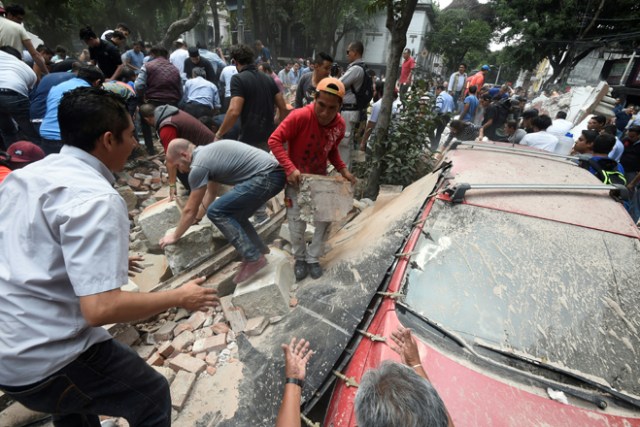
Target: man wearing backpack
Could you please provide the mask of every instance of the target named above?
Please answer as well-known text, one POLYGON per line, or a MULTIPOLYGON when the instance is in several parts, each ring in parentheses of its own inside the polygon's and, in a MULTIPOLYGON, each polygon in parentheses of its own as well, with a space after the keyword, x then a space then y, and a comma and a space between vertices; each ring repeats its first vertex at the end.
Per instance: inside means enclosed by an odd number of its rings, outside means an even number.
POLYGON ((355 41, 350 43, 347 49, 347 57, 349 60, 349 64, 344 74, 340 79, 345 87, 346 91, 341 111, 341 115, 345 122, 346 126, 345 135, 339 146, 340 156, 347 166, 347 168, 351 168, 350 157, 357 126, 360 121, 361 112, 367 108, 373 94, 373 85, 371 77, 367 72, 367 67, 362 59, 364 47, 361 41, 355 41))
POLYGON ((619 184, 626 185, 626 180, 624 176, 624 169, 618 162, 608 157, 608 153, 612 150, 616 142, 615 136, 604 133, 596 136, 595 140, 591 141, 579 138, 574 147, 574 151, 581 154, 592 155, 589 159, 580 161, 580 166, 588 170, 605 184, 619 184))

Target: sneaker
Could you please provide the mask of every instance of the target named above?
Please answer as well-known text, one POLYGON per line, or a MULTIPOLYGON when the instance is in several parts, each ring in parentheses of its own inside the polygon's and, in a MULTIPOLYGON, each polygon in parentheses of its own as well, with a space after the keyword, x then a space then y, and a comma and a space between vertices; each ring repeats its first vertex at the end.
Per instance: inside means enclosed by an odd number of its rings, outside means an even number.
POLYGON ((233 282, 237 284, 245 281, 254 275, 263 268, 267 265, 267 261, 264 255, 261 255, 259 259, 255 261, 243 261, 240 269, 237 275, 234 277, 233 282))
POLYGON ((270 217, 267 215, 262 216, 254 215, 254 216, 250 218, 250 222, 252 223, 254 227, 258 227, 261 226, 269 221, 270 217))
POLYGON ((294 272, 296 280, 296 281, 300 281, 307 277, 308 273, 308 264, 303 260, 296 260, 294 266, 294 272))
POLYGON ((314 279, 317 279, 323 275, 323 271, 319 263, 307 263, 308 267, 310 276, 314 279))

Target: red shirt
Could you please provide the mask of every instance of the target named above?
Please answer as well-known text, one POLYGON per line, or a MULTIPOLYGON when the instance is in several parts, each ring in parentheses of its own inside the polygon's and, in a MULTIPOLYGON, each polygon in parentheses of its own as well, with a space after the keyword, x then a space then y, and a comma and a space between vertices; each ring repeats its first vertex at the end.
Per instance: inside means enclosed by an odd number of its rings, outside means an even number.
POLYGON ((409 83, 409 79, 411 72, 415 67, 415 63, 414 59, 410 56, 403 63, 401 68, 401 72, 399 80, 400 85, 401 84, 405 84, 409 83))
POLYGON ((320 126, 314 111, 315 102, 302 108, 293 110, 271 135, 268 141, 270 149, 284 169, 287 176, 297 169, 302 173, 326 175, 327 159, 339 171, 346 167, 338 152, 338 145, 345 135, 345 122, 338 113, 332 122, 326 126, 320 126))
POLYGON ((470 87, 475 85, 477 88, 478 93, 483 86, 484 84, 485 77, 483 72, 481 70, 471 77, 467 79, 466 88, 466 94, 467 92, 470 87))
POLYGON ((0 183, 2 183, 7 176, 12 172, 12 170, 5 166, 0 165, 0 183))

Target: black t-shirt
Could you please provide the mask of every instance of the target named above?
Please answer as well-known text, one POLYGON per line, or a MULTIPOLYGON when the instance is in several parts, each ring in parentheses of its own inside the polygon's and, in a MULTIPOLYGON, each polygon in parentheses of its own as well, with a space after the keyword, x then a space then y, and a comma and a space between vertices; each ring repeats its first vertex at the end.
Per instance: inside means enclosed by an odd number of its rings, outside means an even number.
POLYGON ((205 58, 201 57, 198 64, 193 63, 190 57, 187 57, 184 62, 184 71, 186 75, 187 79, 191 79, 193 70, 194 69, 199 67, 204 69, 206 73, 205 79, 217 85, 216 73, 211 63, 205 58))
POLYGON ((313 73, 304 73, 298 83, 296 94, 295 103, 294 108, 301 108, 313 102, 316 89, 313 83, 313 73))
POLYGON ((492 102, 485 110, 484 114, 484 118, 482 122, 483 125, 491 119, 494 119, 491 125, 485 129, 484 133, 490 140, 495 141, 502 141, 506 140, 503 134, 502 130, 504 125, 506 121, 506 114, 501 114, 504 113, 498 110, 503 107, 499 106, 492 102))
POLYGON ((97 66, 102 70, 106 79, 110 78, 114 73, 118 66, 122 64, 121 54, 117 47, 113 43, 100 39, 100 46, 89 48, 90 58, 95 61, 97 66))
POLYGON ((620 159, 620 162, 624 169, 625 173, 634 172, 640 172, 640 142, 635 143, 628 141, 630 145, 625 148, 623 153, 620 159))
POLYGON ((267 140, 275 128, 274 123, 274 112, 275 97, 280 91, 272 78, 258 71, 255 65, 247 65, 240 72, 231 78, 231 98, 240 97, 244 99, 241 115, 241 131, 239 140, 246 143, 268 151, 267 140))

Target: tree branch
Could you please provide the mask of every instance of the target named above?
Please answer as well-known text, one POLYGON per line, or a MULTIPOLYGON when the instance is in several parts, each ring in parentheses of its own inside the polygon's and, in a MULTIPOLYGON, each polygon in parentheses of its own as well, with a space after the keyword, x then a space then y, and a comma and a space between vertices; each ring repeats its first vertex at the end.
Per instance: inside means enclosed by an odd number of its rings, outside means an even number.
POLYGON ((172 42, 181 34, 192 29, 198 22, 204 12, 204 8, 208 0, 194 0, 192 10, 189 16, 183 19, 178 20, 172 23, 167 30, 165 35, 160 44, 169 49, 172 42))

